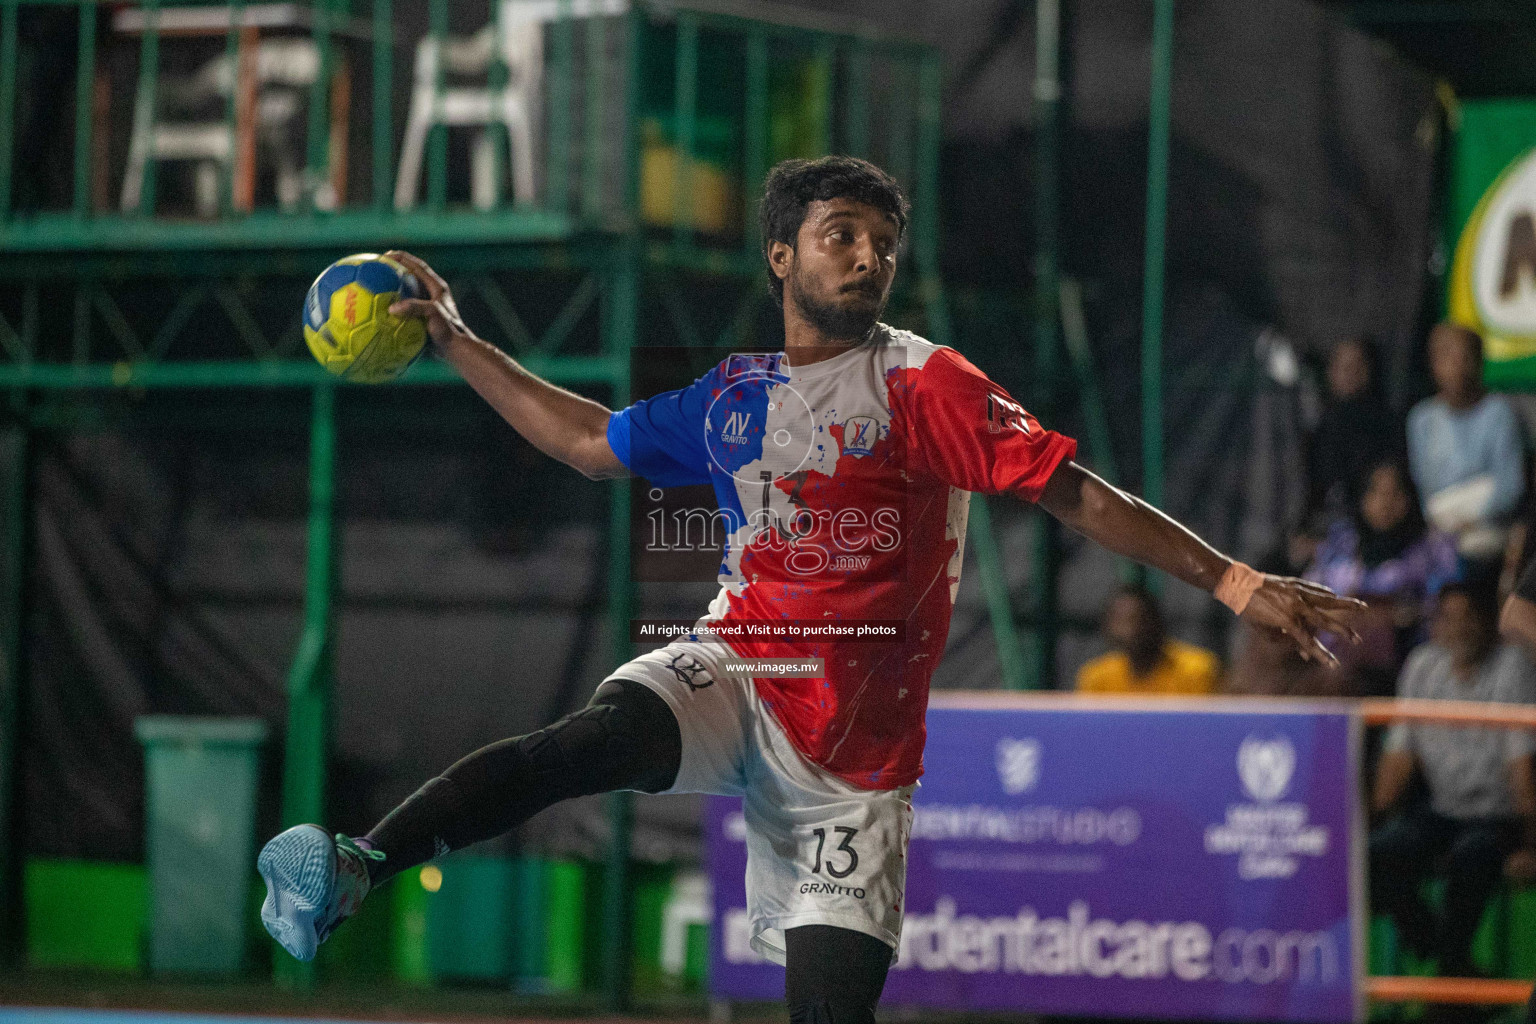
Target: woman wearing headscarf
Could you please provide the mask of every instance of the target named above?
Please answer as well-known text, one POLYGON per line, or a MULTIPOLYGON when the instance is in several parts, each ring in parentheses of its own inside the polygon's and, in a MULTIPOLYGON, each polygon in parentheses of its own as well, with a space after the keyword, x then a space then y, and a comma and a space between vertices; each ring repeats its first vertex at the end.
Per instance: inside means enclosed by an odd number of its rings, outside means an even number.
POLYGON ((1353 649, 1340 644, 1341 672, 1345 674, 1344 692, 1385 695, 1392 694, 1397 674, 1409 651, 1422 639, 1422 628, 1439 588, 1463 574, 1452 538, 1427 526, 1407 468, 1397 457, 1379 458, 1366 474, 1348 513, 1334 518, 1305 576, 1344 594, 1365 600, 1368 609, 1356 622, 1363 641, 1353 649))

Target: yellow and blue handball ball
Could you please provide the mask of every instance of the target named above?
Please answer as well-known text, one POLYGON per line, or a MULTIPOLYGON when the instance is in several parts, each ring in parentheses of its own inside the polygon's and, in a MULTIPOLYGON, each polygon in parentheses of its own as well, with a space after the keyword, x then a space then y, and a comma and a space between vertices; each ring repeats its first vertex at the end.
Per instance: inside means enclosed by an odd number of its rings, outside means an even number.
POLYGON ((426 337, 424 321, 390 315, 389 306, 400 299, 426 298, 426 289, 413 273, 399 262, 377 254, 365 253, 339 259, 318 276, 308 291, 303 310, 303 335, 312 354, 328 372, 359 383, 382 383, 399 377, 424 351, 426 337))

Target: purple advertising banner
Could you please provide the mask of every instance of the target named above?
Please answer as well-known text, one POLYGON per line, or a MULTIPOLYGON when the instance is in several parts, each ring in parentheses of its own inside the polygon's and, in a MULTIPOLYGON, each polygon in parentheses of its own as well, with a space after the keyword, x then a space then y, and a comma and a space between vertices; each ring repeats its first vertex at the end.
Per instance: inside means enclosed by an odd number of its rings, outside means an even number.
MULTIPOLYGON (((1359 731, 1352 716, 1335 708, 1298 704, 1202 701, 1169 705, 1031 701, 984 695, 935 695, 928 715, 927 770, 916 793, 901 945, 881 1003, 1071 1015, 1184 1019, 1342 1022, 1362 1019, 1363 895, 1356 787, 1359 731)), ((711 990, 717 997, 745 1000, 782 999, 784 971, 751 951, 744 887, 746 848, 739 799, 711 798, 705 816, 715 906, 711 940, 711 990)))

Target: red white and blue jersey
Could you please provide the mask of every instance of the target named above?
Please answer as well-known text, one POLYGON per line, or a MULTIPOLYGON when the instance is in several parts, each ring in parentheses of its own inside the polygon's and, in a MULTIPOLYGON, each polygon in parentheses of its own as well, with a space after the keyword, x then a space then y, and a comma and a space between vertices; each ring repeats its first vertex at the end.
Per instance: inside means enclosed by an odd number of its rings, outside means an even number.
POLYGON ((1075 455, 1076 441, 1043 428, 999 386, 954 350, 880 324, 869 341, 818 363, 789 367, 781 354, 731 356, 688 387, 656 396, 611 415, 607 436, 614 453, 631 471, 659 487, 712 483, 729 536, 720 570, 721 589, 703 622, 739 623, 780 619, 905 623, 900 641, 871 642, 832 638, 761 641, 732 638, 729 646, 742 658, 821 658, 823 678, 757 677, 757 692, 797 749, 811 762, 861 788, 890 790, 920 777, 930 677, 943 650, 959 580, 970 491, 1037 500, 1056 466, 1075 455))

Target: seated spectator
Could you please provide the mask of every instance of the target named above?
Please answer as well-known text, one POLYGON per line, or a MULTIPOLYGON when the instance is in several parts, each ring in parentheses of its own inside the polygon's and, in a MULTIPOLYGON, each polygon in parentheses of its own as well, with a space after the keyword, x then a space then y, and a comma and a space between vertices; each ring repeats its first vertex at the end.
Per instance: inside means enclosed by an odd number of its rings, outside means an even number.
POLYGON ((1499 622, 1499 633, 1505 641, 1521 646, 1531 658, 1536 659, 1536 562, 1532 562, 1522 572, 1513 590, 1503 602, 1499 622))
POLYGON ((1117 592, 1109 603, 1103 621, 1103 635, 1113 650, 1084 664, 1077 674, 1076 689, 1086 693, 1140 694, 1207 694, 1215 691, 1220 680, 1220 664, 1213 652, 1167 637, 1161 611, 1153 596, 1143 588, 1128 585, 1117 592))
MULTIPOLYGON (((1536 657, 1536 561, 1527 564, 1512 592, 1503 603, 1499 621, 1499 633, 1505 641, 1521 646, 1526 652, 1528 658, 1536 657)), ((1536 851, 1529 842, 1525 848, 1510 857, 1505 866, 1505 874, 1527 885, 1536 882, 1536 851)), ((1536 991, 1532 992, 1524 1017, 1527 1024, 1536 1024, 1536 991)))
POLYGON ((1307 499, 1304 515, 1305 528, 1314 536, 1321 537, 1331 522, 1348 513, 1361 484, 1375 463, 1387 456, 1398 454, 1403 446, 1401 424, 1379 392, 1376 351, 1367 339, 1359 337, 1342 340, 1331 350, 1326 373, 1327 394, 1321 418, 1306 440, 1307 499))
POLYGON ((1343 595, 1362 598, 1368 609, 1354 621, 1362 640, 1357 644, 1328 644, 1339 658, 1344 679, 1336 690, 1357 695, 1390 695, 1398 672, 1412 647, 1424 639, 1421 628, 1432 610, 1433 600, 1442 585, 1460 577, 1459 560, 1451 537, 1426 526, 1408 473, 1399 461, 1389 458, 1370 466, 1349 513, 1333 521, 1305 576, 1343 595))
POLYGON ((1458 551, 1465 561, 1469 577, 1495 578, 1500 570, 1510 522, 1525 491, 1522 438, 1516 413, 1506 397, 1486 394, 1482 384, 1482 339, 1473 329, 1444 322, 1432 330, 1429 343, 1430 366, 1438 391, 1412 408, 1407 424, 1408 447, 1413 477, 1423 498, 1425 515, 1431 524, 1455 537, 1458 551))
MULTIPOLYGON (((1393 915, 1406 946, 1422 955, 1437 957, 1441 975, 1466 976, 1471 972, 1470 946, 1485 904, 1509 861, 1525 861, 1531 855, 1520 848, 1536 835, 1536 790, 1531 773, 1536 741, 1524 730, 1399 723, 1390 729, 1377 773, 1371 807, 1378 815, 1397 809, 1397 815, 1373 831, 1370 838, 1371 884, 1375 908, 1393 915), (1419 897, 1421 881, 1443 864, 1446 884, 1443 908, 1438 921, 1419 897), (1427 784, 1428 801, 1399 808, 1417 772, 1427 784)), ((1536 673, 1519 649, 1497 643, 1493 589, 1452 582, 1441 589, 1433 624, 1433 640, 1413 651, 1399 681, 1399 696, 1416 699, 1536 703, 1536 673)))

